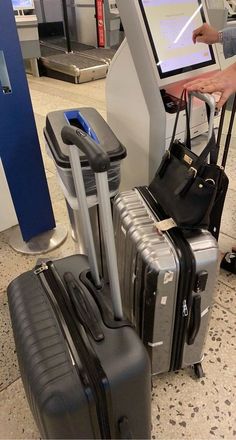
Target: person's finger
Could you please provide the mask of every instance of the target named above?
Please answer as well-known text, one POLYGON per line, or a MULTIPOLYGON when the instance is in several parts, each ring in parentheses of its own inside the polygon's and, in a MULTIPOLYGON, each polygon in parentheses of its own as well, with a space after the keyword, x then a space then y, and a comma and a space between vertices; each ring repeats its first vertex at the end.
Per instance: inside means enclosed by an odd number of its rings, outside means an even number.
POLYGON ((200 81, 198 80, 192 80, 194 81, 190 81, 186 83, 185 83, 183 87, 188 90, 188 88, 196 85, 199 85, 200 81))
POLYGON ((202 35, 200 35, 196 37, 196 42, 199 43, 206 43, 206 37, 202 35))
POLYGON ((209 82, 205 83, 197 82, 199 83, 191 84, 187 88, 188 91, 199 91, 203 93, 210 93, 217 92, 220 90, 218 85, 214 84, 216 83, 209 82))
POLYGON ((217 110, 221 109, 228 99, 230 95, 231 94, 227 92, 223 92, 225 93, 222 93, 220 100, 217 102, 216 106, 217 110))
POLYGON ((196 92, 198 91, 202 91, 202 88, 200 87, 196 84, 197 85, 193 85, 187 88, 187 91, 188 93, 196 91, 196 92))
POLYGON ((210 93, 217 92, 221 91, 221 90, 218 84, 212 82, 212 83, 205 85, 200 85, 200 88, 203 93, 210 93))
POLYGON ((192 38, 194 44, 195 44, 197 40, 197 36, 198 37, 202 35, 202 26, 198 28, 193 31, 192 38))
POLYGON ((196 36, 199 34, 201 34, 204 28, 203 24, 202 26, 201 26, 197 28, 193 31, 193 35, 196 36))
POLYGON ((199 91, 204 88, 205 84, 205 83, 198 80, 199 81, 195 80, 197 81, 193 81, 185 84, 185 89, 188 91, 199 91))

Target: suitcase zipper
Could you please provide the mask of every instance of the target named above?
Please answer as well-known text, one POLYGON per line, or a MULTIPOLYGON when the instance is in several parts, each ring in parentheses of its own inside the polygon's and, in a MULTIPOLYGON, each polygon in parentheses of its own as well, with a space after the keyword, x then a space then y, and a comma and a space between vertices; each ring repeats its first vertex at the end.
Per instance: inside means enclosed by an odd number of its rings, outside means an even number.
POLYGON ((188 315, 188 310, 186 298, 183 302, 182 315, 183 317, 187 317, 188 315))
POLYGON ((34 274, 37 275, 41 274, 43 272, 48 269, 48 268, 47 264, 43 262, 43 263, 34 270, 34 274))
MULTIPOLYGON (((182 366, 184 347, 186 341, 189 321, 189 313, 190 303, 195 280, 196 269, 195 264, 195 259, 190 246, 180 230, 176 228, 165 233, 175 245, 178 255, 180 269, 178 287, 178 293, 176 305, 176 313, 174 327, 170 370, 179 370, 182 366)), ((138 187, 137 190, 145 201, 148 207, 155 217, 157 216, 159 220, 164 220, 166 217, 164 212, 156 200, 147 187, 138 187)))
MULTIPOLYGON (((73 310, 68 303, 69 297, 65 300, 65 294, 68 295, 67 292, 62 291, 62 289, 55 278, 55 269, 51 262, 44 263, 35 269, 34 273, 39 277, 45 291, 51 302, 52 303, 51 293, 54 296, 53 307, 55 311, 55 301, 65 322, 65 326, 69 328, 67 332, 63 331, 68 346, 68 333, 72 340, 75 348, 74 352, 80 355, 77 359, 79 358, 81 363, 85 369, 88 377, 88 381, 92 390, 96 404, 97 412, 101 434, 101 438, 107 439, 111 438, 109 419, 105 402, 106 402, 106 394, 104 388, 106 385, 107 380, 98 359, 95 359, 95 352, 91 353, 92 349, 91 345, 86 344, 81 333, 81 324, 78 325, 76 317, 73 310)), ((69 350, 70 355, 71 357, 71 350, 69 350)))
POLYGON ((83 366, 79 357, 78 352, 72 338, 60 309, 58 305, 54 295, 43 273, 46 269, 46 265, 44 264, 34 271, 38 277, 45 293, 48 299, 57 318, 57 321, 63 335, 73 367, 75 367, 76 371, 82 382, 84 386, 84 390, 88 401, 89 409, 94 430, 97 436, 101 435, 96 411, 93 405, 94 400, 93 393, 89 377, 83 366))

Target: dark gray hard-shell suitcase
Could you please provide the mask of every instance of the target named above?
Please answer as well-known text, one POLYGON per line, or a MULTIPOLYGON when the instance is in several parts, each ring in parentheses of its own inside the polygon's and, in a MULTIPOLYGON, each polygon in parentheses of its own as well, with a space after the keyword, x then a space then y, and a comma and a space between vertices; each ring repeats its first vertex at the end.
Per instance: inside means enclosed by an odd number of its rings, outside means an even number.
POLYGON ((148 356, 140 340, 128 322, 123 319, 108 189, 107 176, 109 161, 103 150, 98 146, 82 131, 73 127, 67 127, 62 133, 64 142, 70 145, 70 156, 76 191, 82 212, 89 256, 77 255, 53 262, 49 261, 40 263, 34 270, 24 273, 11 283, 8 289, 9 304, 18 358, 25 390, 31 410, 43 438, 150 438, 151 421, 150 368, 148 356), (105 288, 102 284, 98 272, 94 246, 80 164, 78 147, 87 154, 96 175, 100 212, 106 244, 110 288, 105 288))

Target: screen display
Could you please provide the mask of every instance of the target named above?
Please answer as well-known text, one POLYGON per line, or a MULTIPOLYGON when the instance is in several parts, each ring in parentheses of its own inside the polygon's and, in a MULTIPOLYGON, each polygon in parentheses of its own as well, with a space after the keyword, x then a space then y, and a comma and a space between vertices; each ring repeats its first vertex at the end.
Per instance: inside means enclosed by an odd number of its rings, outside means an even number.
POLYGON ((214 64, 215 62, 213 51, 211 47, 202 43, 193 44, 192 37, 193 30, 202 25, 205 20, 202 2, 199 0, 140 0, 140 3, 146 25, 149 35, 160 76, 162 78, 177 74, 209 65, 214 64))
POLYGON ((13 9, 34 9, 34 4, 33 0, 12 0, 13 9))

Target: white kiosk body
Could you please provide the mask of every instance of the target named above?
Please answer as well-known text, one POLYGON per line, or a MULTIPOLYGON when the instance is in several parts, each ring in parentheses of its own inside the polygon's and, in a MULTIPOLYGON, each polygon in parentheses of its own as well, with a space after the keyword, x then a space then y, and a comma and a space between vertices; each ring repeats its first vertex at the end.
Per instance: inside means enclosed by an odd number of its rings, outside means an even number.
MULTIPOLYGON (((176 113, 170 112, 172 104, 164 104, 162 97, 165 93, 180 97, 184 82, 199 76, 208 75, 220 69, 216 52, 214 47, 198 44, 194 45, 192 41, 192 31, 207 19, 206 3, 198 0, 117 0, 118 6, 126 37, 116 54, 110 67, 106 83, 107 114, 108 122, 115 133, 128 150, 128 156, 123 165, 123 175, 121 189, 129 189, 137 185, 145 185, 151 181, 171 138, 176 113)), ((206 116, 205 105, 198 100, 194 100, 191 121, 191 136, 195 137, 207 131, 208 126, 206 116)), ((177 137, 184 141, 186 116, 185 111, 181 111, 177 137)))

